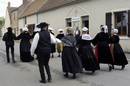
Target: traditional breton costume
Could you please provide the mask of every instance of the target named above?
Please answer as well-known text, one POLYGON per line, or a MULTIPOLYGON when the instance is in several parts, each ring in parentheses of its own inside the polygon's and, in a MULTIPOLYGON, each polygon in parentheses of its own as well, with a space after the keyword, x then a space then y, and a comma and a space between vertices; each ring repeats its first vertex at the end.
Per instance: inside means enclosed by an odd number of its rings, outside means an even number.
POLYGON ((55 38, 48 30, 48 26, 50 25, 45 22, 41 22, 43 23, 40 23, 37 27, 41 28, 41 31, 37 33, 36 34, 33 40, 31 48, 31 54, 33 57, 34 53, 37 54, 38 60, 39 69, 41 77, 41 81, 39 82, 44 83, 46 83, 46 78, 44 69, 46 70, 48 78, 48 82, 50 82, 52 78, 51 77, 50 69, 49 64, 50 55, 51 51, 51 43, 53 43, 53 44, 58 42, 62 42, 61 41, 55 38))
POLYGON ((118 35, 116 34, 118 34, 118 30, 117 29, 113 29, 112 31, 112 35, 110 39, 111 45, 111 50, 114 62, 114 65, 122 66, 122 70, 123 69, 126 67, 124 66, 128 64, 128 63, 127 59, 124 53, 122 48, 121 47, 119 43, 120 39, 118 35))
POLYGON ((68 77, 68 73, 72 73, 73 75, 73 77, 71 78, 75 79, 76 77, 76 73, 80 73, 82 70, 82 65, 76 49, 76 40, 74 36, 73 37, 73 33, 72 28, 67 28, 67 34, 62 40, 62 41, 64 45, 62 55, 62 64, 63 72, 66 74, 63 76, 68 77))
MULTIPOLYGON (((58 43, 57 46, 57 52, 59 53, 58 57, 62 56, 60 54, 63 50, 63 44, 62 43, 58 43)), ((61 40, 64 36, 63 29, 60 29, 58 30, 59 32, 59 34, 55 37, 61 40)))
POLYGON ((34 60, 35 59, 31 56, 30 51, 31 45, 30 41, 32 38, 33 37, 29 34, 28 29, 26 24, 24 28, 23 27, 23 32, 18 36, 16 38, 17 40, 21 40, 20 43, 20 60, 23 62, 30 62, 34 60))
POLYGON ((91 45, 91 41, 92 39, 90 35, 86 33, 89 31, 87 30, 89 29, 85 27, 82 29, 83 33, 78 42, 79 48, 78 52, 81 59, 83 68, 87 71, 89 71, 96 72, 94 71, 99 69, 98 61, 97 63, 96 57, 93 51, 93 49, 91 45))
POLYGON ((109 64, 109 71, 113 70, 112 69, 113 60, 109 45, 109 43, 110 37, 108 33, 108 29, 107 26, 103 25, 101 25, 101 32, 98 33, 93 40, 93 44, 96 46, 96 50, 95 51, 97 59, 99 63, 108 64, 109 64))

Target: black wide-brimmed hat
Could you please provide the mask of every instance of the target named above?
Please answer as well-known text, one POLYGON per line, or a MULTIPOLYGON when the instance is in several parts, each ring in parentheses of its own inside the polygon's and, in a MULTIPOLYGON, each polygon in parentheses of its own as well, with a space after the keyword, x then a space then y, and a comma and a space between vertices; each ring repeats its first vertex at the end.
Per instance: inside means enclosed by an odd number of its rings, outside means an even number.
POLYGON ((36 26, 39 28, 45 28, 43 27, 49 26, 49 24, 45 22, 42 22, 36 26))

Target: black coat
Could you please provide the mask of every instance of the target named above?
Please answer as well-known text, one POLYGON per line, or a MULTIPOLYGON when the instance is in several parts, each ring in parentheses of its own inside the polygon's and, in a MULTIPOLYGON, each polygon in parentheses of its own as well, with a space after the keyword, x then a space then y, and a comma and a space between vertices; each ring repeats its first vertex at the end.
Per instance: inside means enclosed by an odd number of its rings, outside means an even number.
POLYGON ((6 32, 8 33, 5 33, 2 40, 5 41, 5 45, 8 46, 14 46, 14 41, 16 38, 15 34, 11 32, 6 32))
POLYGON ((120 40, 118 35, 114 35, 110 38, 111 40, 110 39, 111 44, 114 44, 113 48, 112 52, 113 50, 114 61, 114 65, 122 65, 120 66, 124 65, 127 65, 128 63, 127 59, 124 53, 122 48, 121 47, 119 43, 119 39, 120 40))
POLYGON ((110 37, 108 34, 108 33, 101 32, 97 34, 93 40, 93 44, 96 45, 97 50, 96 48, 97 56, 99 63, 112 64, 113 64, 113 60, 109 45, 110 37))

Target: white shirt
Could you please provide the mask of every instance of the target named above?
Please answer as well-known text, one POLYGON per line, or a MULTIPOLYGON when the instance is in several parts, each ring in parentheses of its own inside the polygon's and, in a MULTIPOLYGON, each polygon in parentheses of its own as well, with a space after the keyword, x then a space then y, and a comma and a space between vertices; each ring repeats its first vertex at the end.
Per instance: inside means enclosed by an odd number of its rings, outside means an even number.
MULTIPOLYGON (((31 56, 33 56, 38 44, 39 38, 39 33, 36 33, 36 34, 33 40, 30 51, 31 51, 31 56)), ((51 42, 52 44, 61 43, 61 40, 57 39, 55 36, 50 33, 51 42)))

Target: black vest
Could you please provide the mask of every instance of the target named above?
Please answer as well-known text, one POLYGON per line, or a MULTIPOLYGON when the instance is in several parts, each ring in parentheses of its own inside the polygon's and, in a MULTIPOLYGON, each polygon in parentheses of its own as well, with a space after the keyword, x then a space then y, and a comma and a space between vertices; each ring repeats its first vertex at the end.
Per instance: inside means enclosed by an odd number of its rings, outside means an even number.
POLYGON ((51 42, 50 33, 48 31, 42 30, 44 31, 39 32, 39 39, 36 51, 36 54, 46 53, 50 53, 51 51, 51 42))

